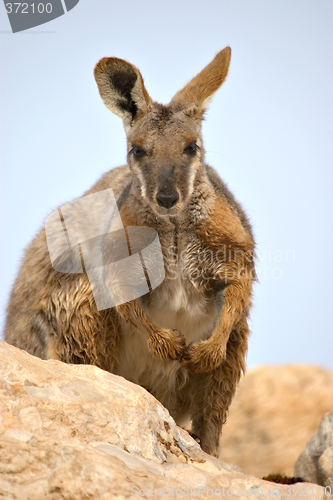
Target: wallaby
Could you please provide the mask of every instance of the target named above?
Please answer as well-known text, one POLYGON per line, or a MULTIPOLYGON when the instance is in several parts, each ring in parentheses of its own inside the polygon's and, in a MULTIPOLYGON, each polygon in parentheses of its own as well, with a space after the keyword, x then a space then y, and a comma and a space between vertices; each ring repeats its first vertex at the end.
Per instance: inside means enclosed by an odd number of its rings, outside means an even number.
MULTIPOLYGON (((127 136, 127 164, 105 174, 85 195, 113 189, 123 227, 146 226, 157 231, 164 259, 165 277, 161 284, 141 297, 105 310, 98 310, 86 272, 69 274, 52 268, 44 227, 26 250, 21 269, 13 288, 9 304, 5 335, 8 342, 44 359, 57 359, 65 362, 93 364, 143 386, 166 407, 179 425, 191 420, 192 433, 198 437, 204 451, 217 456, 222 425, 226 419, 228 408, 245 365, 249 331, 247 320, 251 303, 252 284, 255 279, 254 262, 254 239, 249 222, 241 207, 214 170, 205 163, 201 129, 201 123, 210 98, 227 77, 231 54, 230 48, 226 47, 165 106, 151 100, 138 69, 124 60, 116 58, 102 58, 95 67, 95 77, 101 97, 108 109, 122 118, 127 136)), ((103 209, 98 203, 91 216, 97 222, 103 209)))

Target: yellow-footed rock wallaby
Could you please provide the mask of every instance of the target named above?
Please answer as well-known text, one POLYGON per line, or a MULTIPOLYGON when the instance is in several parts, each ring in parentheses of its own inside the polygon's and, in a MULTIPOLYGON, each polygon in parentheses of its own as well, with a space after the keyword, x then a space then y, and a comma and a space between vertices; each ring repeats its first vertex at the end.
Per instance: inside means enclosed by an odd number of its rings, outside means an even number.
MULTIPOLYGON (((249 331, 247 319, 251 302, 252 283, 255 278, 254 263, 254 240, 249 222, 241 207, 213 169, 205 163, 201 129, 202 118, 212 95, 221 85, 227 76, 231 52, 227 46, 165 106, 153 101, 146 90, 141 74, 135 66, 119 58, 102 58, 95 67, 95 78, 102 98, 107 108, 122 118, 127 136, 127 164, 105 174, 85 195, 100 193, 112 189, 123 228, 150 227, 157 233, 163 258, 165 277, 158 286, 152 287, 143 260, 139 258, 147 281, 147 292, 133 299, 107 308, 97 306, 89 276, 90 269, 82 267, 80 272, 62 272, 52 265, 44 227, 27 249, 21 269, 14 285, 9 303, 5 337, 8 342, 44 359, 57 359, 65 362, 93 364, 143 386, 166 406, 179 425, 191 419, 193 433, 199 438, 204 451, 217 456, 221 430, 235 389, 245 365, 249 331)), ((106 206, 96 198, 96 204, 90 204, 89 214, 80 214, 79 204, 71 216, 82 225, 98 226, 100 220, 105 221, 106 206)), ((67 223, 64 216, 59 219, 64 228, 67 223)), ((113 287, 111 276, 107 286, 113 287)))

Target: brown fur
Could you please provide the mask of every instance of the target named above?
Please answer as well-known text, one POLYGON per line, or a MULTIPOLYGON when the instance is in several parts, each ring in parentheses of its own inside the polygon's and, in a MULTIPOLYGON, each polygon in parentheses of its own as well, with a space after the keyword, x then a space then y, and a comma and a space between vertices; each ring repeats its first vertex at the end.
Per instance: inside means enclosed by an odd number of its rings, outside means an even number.
POLYGON ((274 474, 270 474, 267 476, 263 477, 264 480, 275 483, 289 485, 296 484, 302 482, 304 482, 302 478, 286 476, 287 475, 278 474, 272 473, 274 474))
MULTIPOLYGON (((104 58, 95 67, 95 76, 102 99, 110 110, 122 117, 127 135, 128 149, 128 164, 105 174, 87 194, 113 188, 124 226, 150 226, 158 232, 164 259, 166 276, 162 284, 143 297, 107 310, 98 311, 86 273, 66 274, 55 271, 50 262, 44 228, 38 235, 27 250, 9 302, 5 333, 7 341, 44 359, 53 358, 72 363, 91 363, 124 377, 146 388, 166 406, 180 425, 191 418, 193 433, 197 435, 205 451, 217 455, 220 432, 238 381, 245 368, 245 358, 249 331, 247 321, 251 300, 252 283, 255 276, 253 260, 254 244, 251 228, 244 212, 215 172, 205 164, 201 133, 201 121, 209 99, 226 78, 230 60, 230 49, 226 48, 203 70, 177 94, 167 106, 153 102, 146 91, 140 71, 125 61, 114 58, 104 58)), ((98 221, 98 207, 92 216, 98 221)))

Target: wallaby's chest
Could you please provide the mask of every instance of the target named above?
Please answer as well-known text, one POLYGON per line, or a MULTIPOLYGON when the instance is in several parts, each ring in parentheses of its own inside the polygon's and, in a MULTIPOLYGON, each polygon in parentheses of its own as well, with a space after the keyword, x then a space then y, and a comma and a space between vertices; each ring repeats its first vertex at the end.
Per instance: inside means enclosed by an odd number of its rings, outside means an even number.
POLYGON ((218 308, 215 300, 207 298, 203 292, 196 290, 194 286, 186 277, 182 276, 181 269, 171 278, 166 278, 162 284, 155 290, 151 294, 147 309, 154 323, 163 328, 174 329, 181 331, 188 343, 207 339, 211 335, 218 317, 218 308))
POLYGON ((200 262, 200 256, 204 251, 203 246, 189 233, 181 233, 170 233, 161 240, 163 246, 169 250, 164 254, 165 278, 161 285, 151 292, 147 301, 147 309, 154 322, 160 327, 179 330, 185 336, 187 343, 207 339, 212 333, 218 317, 218 306, 214 296, 207 293, 206 287, 202 285, 202 275, 207 272, 200 262))

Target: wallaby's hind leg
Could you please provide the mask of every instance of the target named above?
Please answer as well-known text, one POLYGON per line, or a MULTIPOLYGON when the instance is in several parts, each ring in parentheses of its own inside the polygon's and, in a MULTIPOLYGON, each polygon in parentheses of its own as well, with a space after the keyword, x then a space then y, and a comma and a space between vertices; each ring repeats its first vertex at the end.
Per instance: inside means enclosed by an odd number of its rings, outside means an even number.
POLYGON ((245 369, 245 357, 247 350, 249 329, 245 319, 239 322, 231 333, 227 346, 226 357, 219 367, 212 371, 201 374, 194 374, 197 378, 200 387, 197 391, 202 397, 195 402, 195 410, 192 419, 192 433, 200 438, 202 449, 211 455, 218 456, 219 440, 222 427, 227 418, 227 413, 238 383, 242 373, 245 369))

